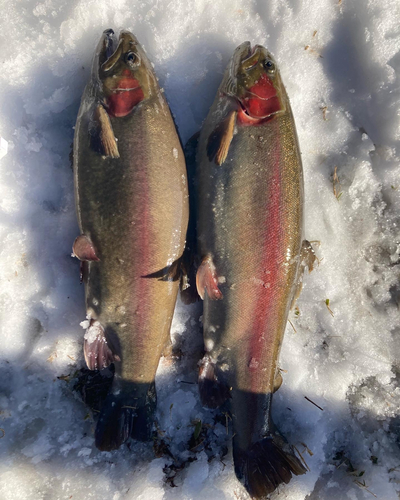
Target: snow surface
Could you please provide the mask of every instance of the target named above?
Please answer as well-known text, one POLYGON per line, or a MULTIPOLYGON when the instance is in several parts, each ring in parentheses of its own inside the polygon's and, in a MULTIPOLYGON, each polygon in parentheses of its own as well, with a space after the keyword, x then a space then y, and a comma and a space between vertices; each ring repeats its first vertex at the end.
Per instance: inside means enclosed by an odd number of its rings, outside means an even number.
POLYGON ((305 169, 307 238, 321 242, 317 252, 321 263, 307 278, 298 305, 300 315, 292 314, 281 353, 284 382, 274 401, 274 418, 283 433, 302 453, 311 471, 279 489, 279 498, 291 500, 398 499, 400 488, 400 337, 399 305, 400 197, 400 3, 396 0, 174 0, 75 0, 3 1, 1 18, 0 135, 9 143, 8 154, 0 160, 0 278, 0 496, 1 500, 66 499, 148 500, 191 499, 224 500, 248 498, 234 476, 225 415, 200 407, 196 383, 196 365, 201 352, 201 305, 177 306, 172 332, 176 351, 181 349, 181 357, 162 359, 158 374, 158 434, 172 455, 153 452, 152 445, 134 443, 114 452, 99 452, 94 446, 94 417, 72 389, 75 372, 83 366, 84 290, 79 284, 79 263, 70 257, 72 241, 78 235, 69 155, 80 97, 89 74, 93 51, 104 28, 127 28, 137 35, 153 61, 184 142, 199 128, 213 99, 225 67, 236 45, 247 40, 267 46, 278 62, 294 110, 305 169))

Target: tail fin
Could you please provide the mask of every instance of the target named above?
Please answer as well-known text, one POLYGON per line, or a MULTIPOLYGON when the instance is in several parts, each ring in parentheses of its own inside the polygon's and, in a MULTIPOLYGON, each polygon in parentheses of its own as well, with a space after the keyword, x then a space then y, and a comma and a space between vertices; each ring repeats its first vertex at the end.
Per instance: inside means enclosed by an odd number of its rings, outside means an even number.
POLYGON ((289 483, 293 475, 303 475, 307 470, 296 456, 293 449, 280 434, 271 435, 251 445, 249 449, 245 450, 241 450, 235 443, 235 437, 233 444, 233 454, 236 477, 242 482, 253 499, 264 499, 267 495, 271 493, 282 483, 289 483))
POLYGON ((223 373, 216 363, 212 362, 209 356, 207 354, 201 362, 199 374, 199 392, 202 405, 209 408, 217 408, 223 404, 230 396, 230 389, 226 382, 223 379, 223 373))
POLYGON ((95 432, 95 439, 96 447, 102 451, 108 451, 117 449, 130 438, 136 439, 142 441, 146 441, 151 439, 154 416, 154 412, 156 405, 156 396, 154 382, 149 388, 144 397, 135 398, 134 394, 124 391, 118 394, 110 394, 106 399, 102 408, 95 432))

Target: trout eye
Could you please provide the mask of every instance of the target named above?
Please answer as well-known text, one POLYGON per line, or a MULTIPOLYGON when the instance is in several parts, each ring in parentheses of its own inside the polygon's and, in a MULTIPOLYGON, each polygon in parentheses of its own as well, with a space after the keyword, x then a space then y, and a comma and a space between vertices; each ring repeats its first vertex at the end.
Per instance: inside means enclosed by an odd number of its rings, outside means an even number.
POLYGON ((126 62, 132 65, 137 65, 138 59, 138 58, 134 52, 128 52, 125 57, 126 62))
POLYGON ((266 59, 263 64, 264 64, 264 68, 269 72, 267 73, 274 74, 275 72, 275 65, 271 60, 267 59, 266 59))

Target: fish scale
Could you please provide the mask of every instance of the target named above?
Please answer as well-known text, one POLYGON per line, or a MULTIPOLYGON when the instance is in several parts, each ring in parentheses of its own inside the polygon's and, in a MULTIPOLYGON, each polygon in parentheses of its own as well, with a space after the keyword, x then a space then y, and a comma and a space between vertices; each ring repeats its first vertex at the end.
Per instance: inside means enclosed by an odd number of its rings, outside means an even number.
POLYGON ((77 213, 81 235, 78 239, 81 245, 73 244, 83 263, 87 314, 90 322, 85 341, 85 357, 91 369, 100 369, 115 361, 116 373, 111 391, 102 409, 96 429, 96 445, 103 450, 116 449, 131 436, 144 440, 150 437, 155 400, 154 379, 161 354, 168 340, 179 285, 178 266, 184 248, 188 216, 188 196, 184 156, 168 105, 160 89, 150 62, 134 36, 123 31, 116 49, 107 31, 103 36, 94 60, 92 81, 85 90, 77 120, 74 143, 74 171, 77 213), (140 86, 140 92, 127 84, 134 79, 140 86), (136 93, 133 97, 126 96, 131 91, 136 93), (94 254, 97 259, 84 259, 94 254), (87 245, 90 251, 81 252, 87 245), (139 94, 143 99, 136 103, 139 94))
POLYGON ((282 482, 288 482, 293 474, 303 474, 305 470, 291 447, 278 432, 271 419, 272 394, 279 385, 278 359, 289 312, 299 281, 303 236, 303 177, 300 153, 290 104, 272 56, 261 45, 252 50, 248 41, 236 50, 199 136, 196 160, 198 253, 202 261, 197 278, 199 292, 204 298, 203 330, 206 354, 201 366, 199 382, 203 405, 215 407, 228 400, 233 420, 233 447, 235 470, 253 498, 263 498, 282 482))

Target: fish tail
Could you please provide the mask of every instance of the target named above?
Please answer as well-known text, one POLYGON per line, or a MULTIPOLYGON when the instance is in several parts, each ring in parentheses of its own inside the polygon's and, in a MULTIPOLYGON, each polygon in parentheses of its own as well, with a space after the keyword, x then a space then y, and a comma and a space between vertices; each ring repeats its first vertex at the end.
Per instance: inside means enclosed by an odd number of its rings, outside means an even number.
POLYGON ((223 404, 226 400, 230 398, 230 388, 224 380, 222 371, 218 366, 218 364, 212 361, 207 354, 203 359, 200 364, 199 381, 198 379, 200 397, 202 405, 209 408, 217 408, 223 404))
POLYGON ((103 404, 97 424, 95 434, 95 439, 96 447, 102 451, 108 451, 117 449, 130 438, 142 441, 147 441, 151 439, 154 419, 154 412, 156 404, 156 397, 155 384, 152 383, 143 397, 135 397, 133 392, 128 393, 124 390, 117 394, 109 394, 103 404))
POLYGON ((252 444, 248 449, 244 450, 240 449, 236 442, 236 438, 233 439, 233 456, 236 476, 242 482, 253 499, 264 499, 267 495, 271 493, 282 483, 289 483, 293 475, 302 475, 307 471, 295 453, 292 446, 288 444, 286 440, 278 433, 268 435, 268 436, 252 444))

